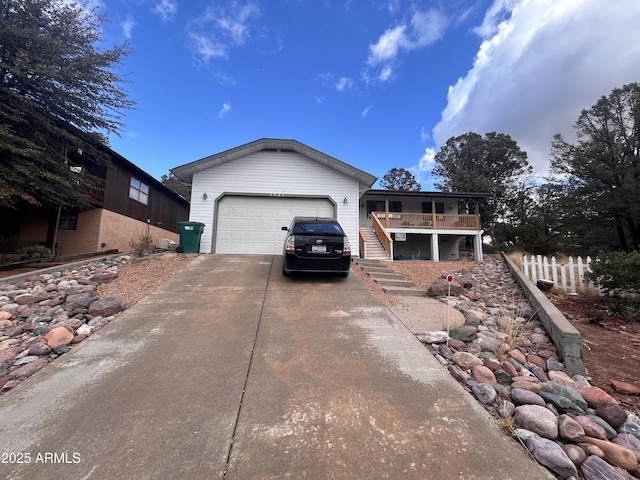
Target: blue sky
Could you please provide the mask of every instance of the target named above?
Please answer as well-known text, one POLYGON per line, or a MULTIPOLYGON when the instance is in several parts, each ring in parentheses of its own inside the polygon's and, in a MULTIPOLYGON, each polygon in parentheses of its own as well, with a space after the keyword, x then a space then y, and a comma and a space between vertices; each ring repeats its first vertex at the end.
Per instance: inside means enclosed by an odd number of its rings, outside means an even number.
POLYGON ((294 139, 381 178, 391 167, 410 169, 425 190, 433 190, 433 156, 450 137, 473 131, 482 134, 492 131, 510 134, 527 153, 537 175, 547 174, 551 137, 558 131, 573 141, 573 126, 580 113, 614 88, 640 79, 640 2, 633 0, 439 0, 435 1, 359 0, 94 0, 110 21, 104 27, 104 38, 112 44, 128 40, 133 51, 118 71, 128 82, 124 86, 137 109, 125 112, 121 136, 110 136, 110 147, 158 179, 174 167, 265 137, 294 139))

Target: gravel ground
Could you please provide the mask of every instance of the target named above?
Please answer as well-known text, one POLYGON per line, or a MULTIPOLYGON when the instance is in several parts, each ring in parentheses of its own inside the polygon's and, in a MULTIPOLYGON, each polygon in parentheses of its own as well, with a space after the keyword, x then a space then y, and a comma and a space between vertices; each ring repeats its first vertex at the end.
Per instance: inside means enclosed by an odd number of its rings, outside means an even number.
POLYGON ((196 255, 167 253, 137 258, 120 269, 117 278, 111 282, 99 286, 98 292, 99 298, 118 297, 127 309, 141 300, 174 275, 182 270, 194 259, 196 255))
MULTIPOLYGON (((459 260, 435 262, 419 260, 408 260, 389 262, 386 264, 396 272, 403 275, 404 279, 412 281, 417 289, 423 289, 427 290, 432 283, 437 279, 452 273, 471 270, 477 264, 474 260, 464 259, 459 260)), ((351 270, 362 279, 377 296, 385 306, 395 306, 402 300, 397 297, 385 294, 381 288, 359 267, 354 263, 351 270)))

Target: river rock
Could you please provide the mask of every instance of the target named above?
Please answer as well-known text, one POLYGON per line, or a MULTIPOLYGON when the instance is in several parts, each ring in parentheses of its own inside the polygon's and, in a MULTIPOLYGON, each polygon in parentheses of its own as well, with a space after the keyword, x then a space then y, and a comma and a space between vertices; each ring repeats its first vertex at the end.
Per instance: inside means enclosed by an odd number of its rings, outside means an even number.
POLYGON ((616 402, 607 402, 596 407, 596 412, 598 416, 599 416, 615 429, 621 427, 625 422, 627 418, 627 414, 625 410, 616 402))
POLYGON ((541 464, 545 466, 562 478, 570 478, 578 475, 577 468, 562 448, 554 441, 544 438, 531 437, 527 440, 526 445, 534 458, 541 464))
POLYGON ((525 389, 517 388, 512 388, 510 394, 511 397, 516 403, 524 405, 538 405, 544 407, 546 404, 542 397, 536 393, 525 389))
POLYGON ((16 355, 17 355, 23 350, 19 347, 8 347, 0 351, 0 364, 7 364, 7 365, 11 364, 16 355))
POLYGON ((629 471, 635 471, 638 467, 638 461, 634 453, 629 449, 620 445, 607 441, 585 436, 582 438, 581 442, 595 445, 601 449, 604 454, 606 460, 619 467, 629 471))
POLYGON ((640 387, 623 381, 611 380, 610 383, 616 392, 626 395, 640 395, 640 387))
POLYGON ((114 272, 110 272, 108 273, 96 274, 91 276, 88 280, 99 285, 102 284, 107 283, 112 281, 118 277, 118 273, 114 272))
POLYGON ((449 338, 446 331, 435 331, 433 332, 428 332, 416 334, 416 338, 423 344, 444 343, 448 341, 449 338))
POLYGON ((471 374, 473 379, 479 383, 482 383, 490 385, 496 385, 497 381, 495 375, 490 369, 483 365, 477 365, 472 367, 471 374))
POLYGON ((31 344, 28 348, 28 351, 30 355, 42 356, 45 356, 51 353, 51 348, 45 343, 37 342, 39 343, 35 343, 31 344))
POLYGON ((98 300, 97 300, 89 305, 89 314, 93 316, 97 316, 108 317, 116 314, 124 310, 124 306, 119 298, 115 297, 110 297, 98 300))
POLYGON ((497 395, 496 390, 492 386, 485 383, 478 383, 472 387, 472 392, 475 396, 482 404, 487 405, 491 405, 495 402, 497 395))
POLYGON ((628 415, 627 420, 624 425, 620 429, 620 433, 628 433, 635 436, 636 438, 640 439, 640 423, 632 419, 633 415, 628 415))
POLYGON ((515 417, 516 424, 521 427, 536 433, 542 437, 553 439, 557 438, 558 434, 558 422, 556 416, 546 408, 538 405, 523 405, 516 408, 515 417))
POLYGON ((482 360, 470 353, 466 352, 455 352, 452 357, 453 362, 461 368, 465 370, 468 370, 475 366, 482 365, 482 360))
POLYGON ((80 293, 76 294, 72 294, 67 296, 65 305, 65 309, 70 311, 79 308, 87 309, 91 304, 97 300, 96 296, 85 293, 80 293))
POLYGON ((69 330, 63 326, 59 326, 50 330, 43 338, 46 343, 49 347, 53 349, 63 344, 69 344, 73 339, 73 333, 69 332, 69 330))
POLYGON ((597 415, 586 415, 586 417, 603 428, 605 432, 607 439, 613 439, 617 434, 616 430, 604 420, 604 419, 597 415))
POLYGON ((585 432, 581 425, 572 418, 565 414, 561 414, 558 419, 558 426, 559 434, 560 438, 566 441, 571 442, 577 442, 581 440, 581 438, 585 436, 585 432))
POLYGON ((9 376, 13 379, 22 380, 30 376, 48 364, 48 359, 40 357, 36 360, 18 368, 10 373, 9 376))
POLYGON ((577 390, 587 403, 590 407, 595 408, 600 405, 606 403, 616 401, 610 395, 600 388, 595 386, 579 388, 577 390))
POLYGON ((583 463, 579 466, 580 471, 586 480, 627 480, 626 476, 619 472, 616 468, 597 456, 591 455, 585 459, 583 463))
POLYGON ((551 404, 560 412, 567 412, 577 414, 585 414, 577 405, 567 398, 557 394, 548 392, 541 391, 539 394, 546 402, 551 404))
POLYGON ((582 464, 587 457, 586 451, 577 445, 571 444, 562 444, 561 446, 567 455, 574 465, 578 465, 582 464))
POLYGON ((633 435, 625 433, 620 433, 610 441, 627 448, 631 450, 635 455, 637 460, 640 462, 640 440, 633 435))
POLYGON ((574 419, 583 429, 586 435, 590 437, 606 440, 607 436, 605 429, 601 426, 590 419, 586 416, 579 415, 581 416, 575 416, 574 419))
POLYGON ((548 377, 550 381, 573 388, 573 389, 577 388, 576 382, 563 371, 553 370, 548 372, 548 377))

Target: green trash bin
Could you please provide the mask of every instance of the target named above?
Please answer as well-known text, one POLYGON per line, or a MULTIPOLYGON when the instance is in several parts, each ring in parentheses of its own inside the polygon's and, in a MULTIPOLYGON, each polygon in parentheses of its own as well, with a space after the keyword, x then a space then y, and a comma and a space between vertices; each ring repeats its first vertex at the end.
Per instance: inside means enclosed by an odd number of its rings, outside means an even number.
POLYGON ((200 243, 201 237, 205 224, 198 222, 178 222, 178 225, 180 237, 180 244, 175 250, 179 253, 199 253, 200 249, 200 243))

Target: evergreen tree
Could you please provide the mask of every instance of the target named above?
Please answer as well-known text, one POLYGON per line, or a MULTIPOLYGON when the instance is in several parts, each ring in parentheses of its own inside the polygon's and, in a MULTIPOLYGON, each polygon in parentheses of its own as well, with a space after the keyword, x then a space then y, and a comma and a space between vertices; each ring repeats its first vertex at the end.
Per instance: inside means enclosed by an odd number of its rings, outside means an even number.
POLYGON ((411 172, 403 168, 391 168, 384 176, 380 183, 383 189, 395 191, 421 191, 421 185, 416 180, 411 172))
POLYGON ((560 134, 555 134, 552 146, 553 157, 551 164, 552 172, 558 175, 557 180, 563 184, 566 192, 564 207, 576 228, 591 234, 598 232, 598 237, 591 239, 595 248, 631 250, 640 248, 640 84, 634 83, 613 90, 609 96, 603 96, 590 108, 582 111, 575 125, 577 144, 568 143, 560 134))
POLYGON ((162 175, 161 179, 161 183, 184 198, 190 201, 191 193, 191 186, 182 182, 173 174, 167 175, 162 175))
MULTIPOLYGON (((449 192, 463 192, 486 193, 490 195, 488 199, 480 205, 481 222, 486 227, 494 227, 497 221, 504 223, 510 209, 517 208, 518 189, 527 183, 525 181, 532 172, 525 153, 509 135, 494 132, 488 133, 483 137, 473 131, 460 136, 450 138, 435 156, 436 166, 432 173, 440 178, 441 182, 435 184, 438 189, 449 192)), ((462 202, 460 208, 462 212, 472 212, 472 206, 462 202)))
POLYGON ((80 207, 87 202, 82 188, 86 178, 73 169, 82 154, 82 162, 106 162, 105 150, 99 147, 100 137, 91 132, 119 132, 121 111, 134 105, 120 88, 122 80, 113 70, 129 54, 126 45, 100 50, 103 17, 96 10, 72 1, 46 0, 0 0, 0 128, 0 157, 2 161, 2 174, 0 178, 0 206, 15 207, 24 202, 38 206, 80 207))

